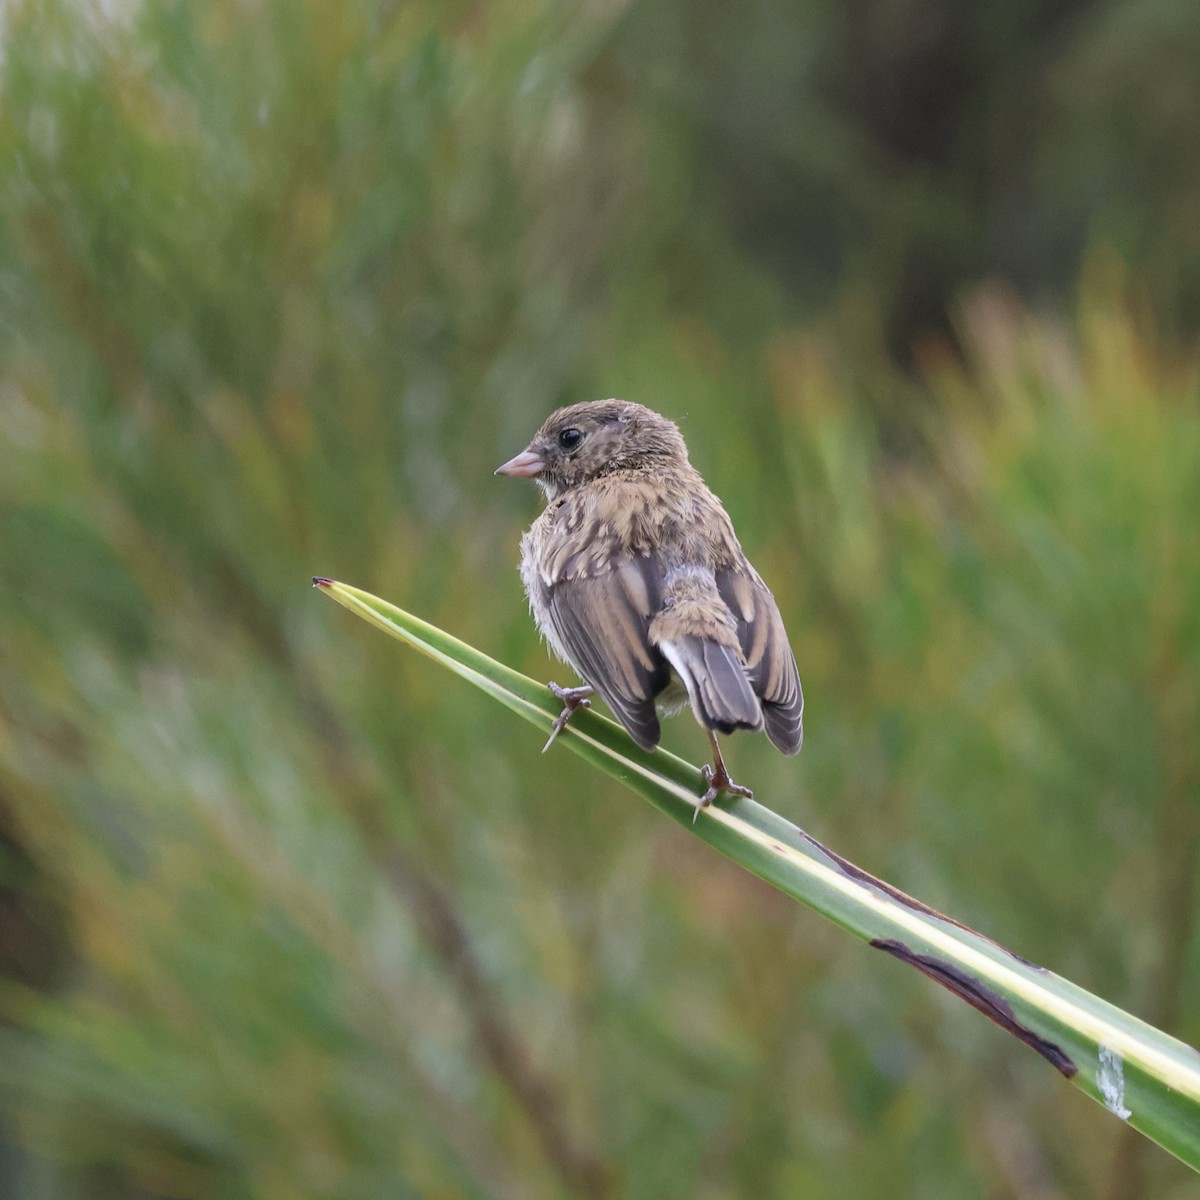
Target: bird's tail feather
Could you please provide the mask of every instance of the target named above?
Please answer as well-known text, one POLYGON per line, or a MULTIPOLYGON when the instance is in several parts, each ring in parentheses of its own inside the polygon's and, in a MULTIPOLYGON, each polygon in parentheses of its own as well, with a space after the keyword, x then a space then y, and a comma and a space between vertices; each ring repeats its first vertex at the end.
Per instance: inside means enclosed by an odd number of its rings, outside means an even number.
POLYGON ((758 730, 764 725, 762 709, 748 679, 738 650, 715 641, 692 637, 682 637, 659 643, 659 648, 684 683, 694 712, 699 722, 707 728, 726 733, 742 728, 758 730))
POLYGON ((799 752, 803 743, 803 693, 798 693, 797 698, 788 704, 763 703, 763 713, 766 732, 772 743, 784 754, 793 755, 799 752))

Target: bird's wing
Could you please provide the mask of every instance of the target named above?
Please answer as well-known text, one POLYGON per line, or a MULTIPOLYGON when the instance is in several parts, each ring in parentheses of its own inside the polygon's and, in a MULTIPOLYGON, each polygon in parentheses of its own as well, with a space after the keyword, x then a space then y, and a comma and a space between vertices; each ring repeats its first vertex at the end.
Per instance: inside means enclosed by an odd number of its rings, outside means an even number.
POLYGON ((762 701, 764 724, 771 742, 786 755, 798 752, 803 740, 803 694, 796 664, 778 608, 772 594, 748 563, 720 569, 714 573, 718 590, 737 622, 738 635, 751 685, 762 701))
POLYGON ((603 572, 541 585, 552 631, 571 664, 598 693, 641 748, 650 750, 659 742, 660 728, 653 699, 669 682, 669 668, 663 656, 649 643, 647 629, 661 602, 661 579, 653 559, 629 558, 603 572))

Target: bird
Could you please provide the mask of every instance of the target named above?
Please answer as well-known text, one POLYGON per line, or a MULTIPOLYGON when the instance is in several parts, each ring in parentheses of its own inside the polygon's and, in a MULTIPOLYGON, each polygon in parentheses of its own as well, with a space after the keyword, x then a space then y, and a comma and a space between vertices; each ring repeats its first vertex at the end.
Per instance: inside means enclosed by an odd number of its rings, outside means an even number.
POLYGON ((803 693, 794 656, 774 597, 745 555, 723 505, 690 462, 684 438, 675 422, 640 404, 615 398, 573 404, 551 413, 525 449, 496 469, 496 475, 533 479, 544 494, 546 506, 520 541, 520 574, 536 625, 552 652, 584 679, 583 687, 546 686, 563 705, 543 752, 549 749, 574 712, 598 694, 640 748, 651 751, 661 740, 660 712, 669 717, 688 705, 709 738, 713 761, 701 769, 705 789, 692 820, 723 793, 752 798, 752 790, 732 781, 716 735, 763 728, 773 745, 788 756, 799 752, 803 739, 803 693))

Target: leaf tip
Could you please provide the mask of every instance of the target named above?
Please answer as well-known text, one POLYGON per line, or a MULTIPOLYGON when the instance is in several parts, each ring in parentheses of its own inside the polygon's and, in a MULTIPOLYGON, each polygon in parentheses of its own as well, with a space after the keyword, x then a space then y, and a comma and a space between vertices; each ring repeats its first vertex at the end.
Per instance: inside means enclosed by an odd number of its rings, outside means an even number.
POLYGON ((315 576, 312 579, 312 587, 325 588, 331 586, 334 582, 331 578, 315 576))

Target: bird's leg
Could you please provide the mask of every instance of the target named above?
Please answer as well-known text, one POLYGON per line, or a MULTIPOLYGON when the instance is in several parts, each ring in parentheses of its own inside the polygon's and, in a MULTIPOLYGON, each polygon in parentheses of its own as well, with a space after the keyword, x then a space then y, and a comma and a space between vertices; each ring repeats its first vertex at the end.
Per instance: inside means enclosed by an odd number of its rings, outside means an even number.
POLYGON ((560 714, 554 721, 549 738, 543 747, 542 754, 549 749, 576 709, 590 707, 590 698, 594 693, 594 689, 587 685, 571 688, 564 688, 554 682, 550 682, 546 685, 550 691, 564 706, 560 714))
POLYGON ((707 730, 714 759, 712 766, 706 764, 702 769, 702 777, 708 789, 700 799, 693 816, 693 825, 702 809, 708 807, 723 792, 752 799, 753 793, 749 788, 736 784, 729 774, 720 751, 715 733, 711 730, 707 730))

